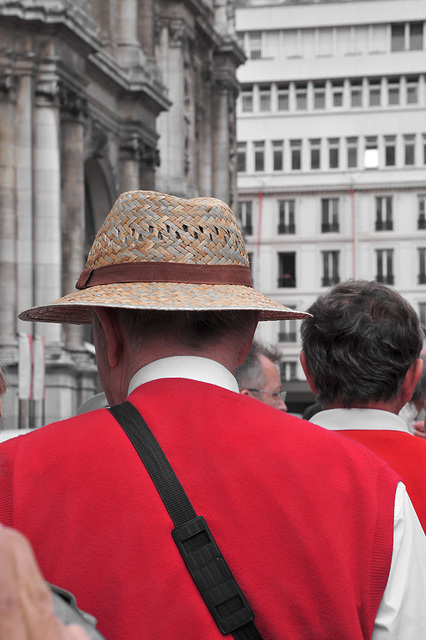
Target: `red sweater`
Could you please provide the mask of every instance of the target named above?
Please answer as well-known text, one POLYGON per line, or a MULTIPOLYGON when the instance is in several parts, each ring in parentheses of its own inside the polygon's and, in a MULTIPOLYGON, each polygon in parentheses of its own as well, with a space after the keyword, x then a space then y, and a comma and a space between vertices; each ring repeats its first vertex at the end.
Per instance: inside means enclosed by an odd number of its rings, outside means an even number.
POLYGON ((423 528, 426 534, 426 493, 425 489, 426 473, 426 441, 404 432, 391 430, 373 430, 344 430, 339 433, 367 447, 387 462, 400 476, 405 485, 423 528))
MULTIPOLYGON (((153 381, 138 388, 129 398, 144 416, 174 468, 198 515, 204 515, 229 565, 256 614, 256 623, 265 639, 318 640, 354 640, 371 638, 375 616, 387 582, 392 552, 395 489, 399 478, 382 460, 343 437, 277 411, 260 402, 209 384, 179 379, 153 381)), ((107 410, 99 410, 41 428, 34 433, 4 442, 0 447, 0 522, 16 527, 30 538, 46 579, 75 593, 79 607, 93 614, 107 640, 174 639, 218 640, 222 637, 201 598, 171 537, 172 523, 151 480, 126 435, 107 410)))

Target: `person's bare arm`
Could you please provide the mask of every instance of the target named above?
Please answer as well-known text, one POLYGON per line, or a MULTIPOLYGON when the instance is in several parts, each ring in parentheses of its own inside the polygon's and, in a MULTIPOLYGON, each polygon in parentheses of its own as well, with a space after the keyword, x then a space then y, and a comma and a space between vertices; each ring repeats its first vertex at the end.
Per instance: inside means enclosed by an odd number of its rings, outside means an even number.
POLYGON ((88 640, 88 636, 82 628, 76 625, 65 626, 55 615, 50 591, 45 582, 38 566, 30 544, 24 536, 15 530, 0 525, 0 640, 88 640))

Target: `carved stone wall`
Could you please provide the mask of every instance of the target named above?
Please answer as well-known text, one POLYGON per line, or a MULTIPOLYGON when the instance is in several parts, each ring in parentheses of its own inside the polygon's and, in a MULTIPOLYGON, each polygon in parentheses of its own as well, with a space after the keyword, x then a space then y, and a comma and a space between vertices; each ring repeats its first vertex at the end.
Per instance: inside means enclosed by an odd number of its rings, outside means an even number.
POLYGON ((156 174, 156 186, 159 191, 172 192, 184 197, 199 195, 213 195, 231 204, 235 201, 236 185, 235 163, 224 159, 235 157, 236 148, 235 133, 235 105, 238 89, 236 78, 236 69, 245 59, 236 41, 234 30, 234 3, 227 0, 218 0, 209 4, 184 2, 178 3, 158 2, 155 37, 156 60, 162 72, 172 105, 168 111, 160 114, 158 121, 161 164, 156 174))
POLYGON ((0 361, 6 367, 10 385, 3 402, 3 428, 31 427, 72 415, 83 401, 99 389, 90 328, 38 323, 33 325, 19 321, 16 315, 25 308, 46 303, 72 291, 94 236, 119 193, 133 189, 156 189, 188 197, 200 194, 217 196, 232 204, 234 197, 235 100, 237 89, 235 70, 244 59, 233 34, 233 0, 182 0, 174 2, 159 0, 61 0, 51 1, 0 0, 0 289, 2 304, 0 311, 0 361), (19 398, 19 380, 23 370, 19 364, 18 333, 44 338, 46 351, 46 392, 44 401, 19 398))

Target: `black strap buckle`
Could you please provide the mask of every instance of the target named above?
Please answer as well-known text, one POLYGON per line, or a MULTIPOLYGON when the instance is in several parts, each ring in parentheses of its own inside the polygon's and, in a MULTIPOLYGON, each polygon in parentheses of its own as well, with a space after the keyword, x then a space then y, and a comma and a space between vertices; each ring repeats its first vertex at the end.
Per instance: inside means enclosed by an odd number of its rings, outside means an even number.
POLYGON ((216 622, 222 634, 229 634, 254 619, 254 614, 232 574, 217 545, 203 517, 199 516, 172 530, 172 536, 201 594, 216 622))

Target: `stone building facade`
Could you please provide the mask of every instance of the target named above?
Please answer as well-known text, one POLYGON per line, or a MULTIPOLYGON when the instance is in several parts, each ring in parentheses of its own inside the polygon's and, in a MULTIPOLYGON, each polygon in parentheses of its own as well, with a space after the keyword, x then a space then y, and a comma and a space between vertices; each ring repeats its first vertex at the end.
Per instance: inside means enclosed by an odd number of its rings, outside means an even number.
POLYGON ((86 398, 96 392, 98 383, 90 330, 86 327, 23 323, 16 318, 20 310, 51 301, 73 290, 94 235, 119 193, 137 188, 162 190, 182 196, 213 195, 233 205, 236 199, 235 106, 238 90, 235 71, 245 58, 234 36, 234 2, 229 0, 30 0, 0 0, 0 360, 7 369, 9 388, 3 403, 3 428, 29 427, 72 415, 86 398), (46 362, 46 387, 44 401, 19 399, 20 378, 23 368, 18 347, 20 333, 43 338, 46 362))

